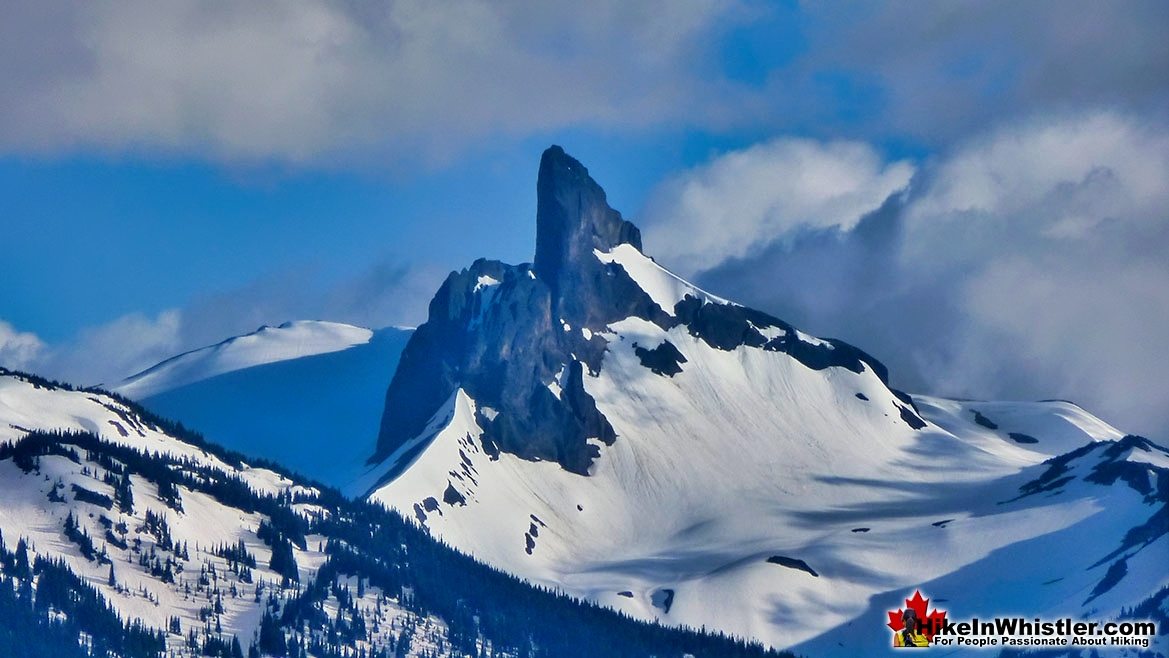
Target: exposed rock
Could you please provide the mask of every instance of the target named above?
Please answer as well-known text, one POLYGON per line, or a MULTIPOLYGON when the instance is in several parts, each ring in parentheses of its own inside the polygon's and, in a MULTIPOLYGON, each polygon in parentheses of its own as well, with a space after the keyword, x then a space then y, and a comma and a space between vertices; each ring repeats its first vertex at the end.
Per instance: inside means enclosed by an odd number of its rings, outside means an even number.
POLYGON ((974 422, 979 425, 992 430, 997 430, 999 426, 977 410, 972 410, 974 415, 974 422))
POLYGON ((668 614, 672 606, 675 595, 675 590, 668 588, 664 588, 656 591, 651 595, 651 604, 665 612, 664 613, 668 614))
POLYGON ((451 506, 458 505, 466 505, 466 498, 450 483, 448 481, 448 485, 443 495, 443 502, 451 506))
POLYGON ((670 341, 664 341, 654 349, 647 349, 635 344, 634 351, 642 365, 657 374, 672 377, 682 371, 681 364, 688 362, 685 357, 670 341))
POLYGON ((1008 435, 1014 441, 1021 444, 1035 444, 1039 442, 1038 439, 1027 434, 1015 432, 1009 432, 1008 435))
POLYGON ((897 405, 901 419, 913 429, 918 430, 925 428, 927 424, 916 413, 905 406, 897 405))
POLYGON ((813 342, 802 339, 795 328, 783 321, 760 311, 732 304, 714 304, 688 296, 675 306, 676 321, 669 325, 684 324, 691 334, 717 349, 728 351, 744 346, 755 347, 788 354, 810 368, 820 370, 830 367, 842 367, 859 374, 867 364, 883 383, 888 381, 887 370, 884 365, 860 349, 834 339, 817 339, 813 342), (769 339, 763 335, 762 329, 780 329, 780 335, 769 339))
POLYGON ((819 577, 819 574, 807 564, 804 560, 800 559, 777 555, 768 558, 767 562, 794 569, 803 571, 815 577, 819 577))
POLYGON ((502 450, 524 458, 556 461, 569 471, 584 474, 598 453, 590 438, 610 445, 617 436, 582 385, 586 365, 592 374, 599 370, 606 342, 598 336, 585 337, 582 328, 602 329, 609 323, 634 315, 659 318, 664 314, 619 266, 600 262, 592 252, 627 243, 640 249, 640 232, 606 204, 604 193, 581 164, 555 146, 544 152, 538 181, 537 244, 535 264, 514 266, 481 259, 465 270, 450 274, 430 304, 428 319, 411 337, 388 391, 374 462, 381 459, 424 430, 432 414, 460 387, 481 406, 494 410, 494 416, 479 415, 488 451, 502 450), (559 379, 559 397, 548 387, 559 379))
MULTIPOLYGON (((610 324, 631 317, 643 318, 667 330, 681 325, 712 347, 730 351, 744 346, 787 353, 812 369, 842 367, 859 373, 867 366, 886 382, 885 367, 865 353, 840 341, 811 339, 780 320, 745 307, 687 296, 668 315, 618 262, 605 262, 593 252, 608 252, 622 244, 641 250, 640 231, 607 204, 605 193, 580 163, 554 145, 543 153, 537 185, 537 232, 534 264, 513 265, 480 258, 465 270, 451 273, 431 301, 427 321, 415 331, 403 353, 387 394, 376 450, 370 462, 379 462, 424 431, 435 413, 461 388, 478 406, 477 422, 483 430, 483 449, 493 457, 504 451, 525 459, 554 461, 570 472, 586 475, 602 444, 610 445, 618 436, 586 390, 584 377, 599 374, 608 344, 600 335, 610 324)), ((668 340, 654 349, 636 348, 643 365, 666 377, 680 373, 686 357, 668 340)))

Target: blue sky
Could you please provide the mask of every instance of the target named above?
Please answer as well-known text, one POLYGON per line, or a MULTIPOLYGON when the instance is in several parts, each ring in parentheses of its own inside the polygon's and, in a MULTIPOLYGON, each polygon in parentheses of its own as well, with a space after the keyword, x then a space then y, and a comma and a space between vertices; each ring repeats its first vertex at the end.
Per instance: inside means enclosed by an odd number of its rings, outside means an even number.
POLYGON ((0 217, 6 247, 0 274, 0 362, 86 383, 117 378, 172 354, 267 324, 311 316, 370 325, 416 324, 443 275, 481 256, 527 261, 533 248, 535 169, 542 148, 558 142, 588 166, 617 207, 644 227, 651 255, 700 282, 820 333, 849 339, 889 362, 899 383, 909 388, 976 397, 1072 397, 1114 422, 1148 434, 1169 419, 1169 395, 1149 362, 1169 348, 1164 337, 1146 329, 1169 318, 1162 247, 1169 247, 1164 209, 1169 65, 1169 9, 1160 2, 801 3, 785 2, 417 3, 214 5, 194 2, 97 5, 63 0, 7 9, 0 28, 0 217), (1037 308, 1029 321, 1012 312, 1023 303, 1037 308))

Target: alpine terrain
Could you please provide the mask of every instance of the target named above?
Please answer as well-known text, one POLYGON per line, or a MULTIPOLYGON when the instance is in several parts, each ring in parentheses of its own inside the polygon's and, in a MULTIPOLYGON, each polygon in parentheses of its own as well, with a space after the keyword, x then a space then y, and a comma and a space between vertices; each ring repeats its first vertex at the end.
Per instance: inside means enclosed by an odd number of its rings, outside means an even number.
POLYGON ((370 451, 366 441, 358 440, 376 434, 387 387, 411 330, 393 327, 377 330, 330 322, 298 321, 261 329, 177 356, 107 387, 112 391, 135 400, 162 417, 178 419, 224 447, 274 462, 327 484, 340 487, 361 472, 370 451))
POLYGON ((249 463, 118 396, 95 389, 75 389, 30 375, 0 369, 0 657, 280 656, 325 658, 586 656, 761 657, 779 654, 724 638, 639 623, 598 607, 531 587, 437 543, 412 524, 378 506, 343 498, 337 491, 302 480, 277 466, 249 463))
MULTIPOLYGON (((1155 619, 1169 632, 1169 449, 1125 434, 1069 401, 1009 402, 954 400, 897 391, 877 358, 841 341, 810 336, 784 321, 708 293, 674 275, 644 253, 639 229, 616 212, 583 165, 554 146, 541 157, 537 185, 536 249, 533 263, 514 265, 483 259, 447 278, 430 303, 428 320, 415 330, 369 330, 327 323, 292 322, 182 355, 119 383, 115 390, 242 453, 274 460, 399 514, 414 528, 527 582, 663 625, 711 630, 813 657, 883 655, 891 646, 890 615, 918 590, 955 619, 1020 614, 1050 618, 1155 619)), ((1112 655, 1166 655, 1165 636, 1153 648, 1114 649, 1112 655)), ((105 419, 72 427, 119 440, 105 419)), ((322 560, 308 538, 297 564, 322 560)), ((230 534, 200 540, 200 547, 235 541, 230 534)), ((252 542, 254 521, 239 533, 252 542)), ((231 632, 246 640, 250 625, 231 632)))
POLYGON ((813 337, 765 313, 735 304, 685 282, 644 254, 639 229, 607 205, 605 193, 578 161, 552 146, 539 163, 535 260, 513 266, 485 259, 449 276, 430 303, 428 320, 411 335, 389 386, 371 466, 349 489, 413 519, 435 537, 505 571, 646 620, 717 630, 812 656, 872 656, 890 647, 889 617, 915 589, 965 617, 1025 612, 1050 617, 1117 617, 1133 611, 1164 620, 1169 609, 1169 450, 1121 432, 1069 402, 980 402, 907 395, 890 387, 886 369, 873 356, 840 341, 813 337))

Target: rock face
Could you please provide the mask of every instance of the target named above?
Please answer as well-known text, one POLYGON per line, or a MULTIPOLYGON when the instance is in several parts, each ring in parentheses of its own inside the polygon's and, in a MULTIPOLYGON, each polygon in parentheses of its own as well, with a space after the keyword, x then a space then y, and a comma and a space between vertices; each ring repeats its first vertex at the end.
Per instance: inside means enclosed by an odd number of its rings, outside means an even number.
POLYGON ((468 269, 450 274, 430 304, 428 319, 409 342, 388 392, 374 461, 380 461, 423 430, 431 416, 460 386, 489 409, 481 420, 490 449, 503 450, 528 459, 553 460, 572 472, 585 473, 597 450, 586 443, 590 437, 610 444, 616 436, 583 387, 584 368, 599 368, 605 342, 564 328, 598 327, 635 313, 650 313, 654 303, 630 278, 597 260, 592 250, 606 251, 622 243, 640 249, 640 232, 607 204, 604 192, 582 165, 558 147, 551 147, 542 156, 538 182, 537 250, 534 265, 508 265, 496 261, 478 260, 468 269))
POLYGON ((556 145, 546 150, 541 160, 537 185, 537 232, 534 270, 538 278, 550 287, 556 317, 573 318, 587 327, 618 319, 614 313, 625 309, 613 308, 613 302, 627 301, 627 306, 648 300, 635 285, 628 277, 610 276, 595 257, 593 251, 607 252, 620 244, 629 244, 640 252, 642 248, 640 230, 608 205, 604 191, 589 175, 587 169, 556 145))
POLYGON ((432 303, 429 321, 415 332, 388 393, 379 458, 349 490, 415 520, 435 538, 501 570, 663 625, 704 627, 817 656, 867 656, 887 653, 888 635, 874 633, 916 588, 938 595, 959 591, 967 612, 1001 604, 1004 566, 1032 606, 1062 616, 1112 616, 1164 597, 1164 500, 1151 494, 1150 482, 1169 482, 1167 451, 1138 442, 1068 403, 958 402, 890 390, 884 367, 855 347, 805 334, 774 317, 716 297, 676 277, 639 250, 636 230, 612 209, 582 166, 554 147, 540 165, 536 262, 515 267, 485 260, 450 276, 432 303), (1094 467, 1114 441, 1119 466, 1094 467), (921 559, 905 560, 907 542, 921 559))
POLYGON ((758 311, 688 293, 670 309, 658 303, 617 259, 601 257, 626 244, 642 259, 640 230, 608 205, 604 191, 589 175, 586 168, 555 145, 542 155, 537 185, 537 231, 534 264, 511 265, 480 259, 465 270, 450 274, 430 304, 428 321, 417 329, 406 348, 387 394, 374 463, 382 461, 424 432, 431 418, 460 387, 479 404, 478 419, 487 451, 505 451, 526 459, 554 461, 572 473, 585 474, 600 450, 590 439, 609 445, 618 437, 585 388, 583 377, 600 372, 608 343, 599 336, 611 323, 636 316, 666 329, 685 324, 691 334, 720 350, 733 350, 744 345, 785 352, 816 370, 838 365, 860 373, 863 361, 885 380, 885 367, 856 348, 833 340, 806 342, 790 325, 758 311))

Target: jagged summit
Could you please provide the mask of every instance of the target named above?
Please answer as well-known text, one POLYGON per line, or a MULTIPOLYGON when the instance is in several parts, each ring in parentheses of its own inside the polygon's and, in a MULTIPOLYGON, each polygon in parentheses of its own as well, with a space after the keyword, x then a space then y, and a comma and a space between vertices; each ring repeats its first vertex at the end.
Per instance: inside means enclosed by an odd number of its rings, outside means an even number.
MULTIPOLYGON (((210 395, 202 402, 239 429, 241 451, 261 455, 248 416, 280 415, 282 423, 296 423, 302 406, 323 422, 298 424, 299 436, 320 435, 308 458, 324 463, 339 459, 356 415, 328 405, 331 394, 355 398, 361 381, 340 360, 358 361, 385 377, 364 405, 383 415, 376 460, 347 488, 415 521, 444 543, 533 583, 667 625, 703 627, 826 658, 888 653, 887 615, 916 590, 955 602, 953 615, 985 615, 1010 598, 1053 618, 1112 619, 1148 615, 1165 624, 1169 451, 1122 433, 1073 404, 952 400, 895 393, 879 363, 846 343, 812 337, 764 313, 715 297, 675 276, 639 251, 635 229, 604 202, 604 194, 579 163, 553 148, 541 163, 538 266, 482 260, 451 274, 431 302, 429 319, 412 337, 396 370, 391 358, 355 347, 214 375, 200 384, 240 400, 226 406, 210 395)), ((95 479, 95 467, 117 476, 128 463, 98 464, 100 453, 42 455, 48 478, 23 476, 14 457, 0 515, 6 541, 25 534, 53 554, 78 555, 60 529, 65 503, 93 539, 104 541, 114 488, 95 479)), ((59 396, 34 380, 5 385, 0 376, 0 444, 40 426, 80 429, 154 449, 124 405, 93 390, 59 396)), ((257 500, 289 508, 271 519, 322 516, 324 541, 308 540, 293 556, 342 598, 325 554, 373 549, 361 563, 398 570, 386 597, 411 582, 408 572, 447 573, 420 565, 414 547, 408 563, 383 557, 400 542, 366 531, 373 526, 350 506, 319 507, 297 494, 257 500), (327 541, 333 531, 353 536, 354 542, 327 541)), ((231 546, 241 537, 257 550, 257 574, 271 561, 253 513, 228 504, 218 515, 191 489, 185 521, 169 520, 193 546, 231 546)), ((145 581, 164 598, 142 618, 162 621, 180 609, 184 626, 210 630, 197 601, 169 597, 167 583, 145 581)), ((235 350, 256 355, 295 325, 169 362, 223 363, 235 350)), ((249 638, 261 615, 246 596, 224 598, 226 630, 249 638)), ((161 512, 165 488, 134 474, 139 520, 148 502, 161 512)), ((151 471, 191 487, 189 466, 175 463, 151 471)), ((496 636, 474 628, 460 635, 476 652, 496 636)), ((82 564, 89 583, 106 583, 107 570, 82 564)), ((290 609, 317 610, 320 599, 272 612, 287 624, 290 609)), ((115 595, 118 607, 144 602, 123 590, 115 595)), ((149 543, 149 528, 137 521, 125 524, 149 543)), ((130 559, 116 569, 119 584, 133 572, 130 559)), ((1140 654, 1167 655, 1163 640, 1140 654)), ((539 643, 525 631, 521 647, 539 643)))
MULTIPOLYGON (((778 319, 710 295, 669 272, 641 252, 640 230, 608 205, 604 191, 582 164, 554 145, 543 153, 538 176, 537 244, 534 264, 510 265, 482 258, 463 271, 451 273, 430 303, 428 320, 411 337, 388 389, 375 453, 370 462, 386 464, 383 477, 392 477, 428 444, 459 390, 476 402, 476 424, 483 429, 482 444, 489 453, 507 452, 528 460, 553 461, 572 473, 587 474, 603 445, 612 445, 618 435, 585 386, 586 378, 597 378, 615 341, 625 340, 614 326, 635 319, 664 332, 679 328, 716 351, 731 352, 743 346, 787 354, 814 371, 837 366, 859 374, 870 369, 882 383, 887 379, 884 367, 872 357, 840 341, 813 339, 778 319)), ((642 339, 638 354, 644 366, 661 377, 679 373, 687 359, 670 340, 642 339)), ((899 415, 911 425, 922 424, 907 403, 898 402, 899 415)))
POLYGON ((593 260, 592 249, 607 252, 620 244, 629 244, 640 251, 642 247, 640 230, 608 205, 605 193, 581 163, 569 155, 559 146, 553 145, 542 154, 537 183, 537 231, 534 271, 555 290, 566 269, 587 260, 593 260))
POLYGON ((653 311, 652 299, 628 276, 613 273, 610 264, 597 259, 596 254, 609 252, 627 245, 640 254, 642 247, 640 230, 609 205, 604 190, 589 174, 587 168, 555 144, 542 154, 537 181, 536 249, 532 269, 534 276, 548 287, 553 316, 578 327, 602 328, 608 323, 635 314, 644 315, 653 311))
POLYGON ((708 294, 661 267, 638 249, 635 229, 604 202, 604 194, 578 162, 551 148, 541 165, 537 266, 480 261, 448 278, 431 305, 430 319, 414 333, 388 392, 376 463, 350 488, 413 519, 437 537, 513 574, 661 623, 710 628, 821 656, 885 655, 890 638, 878 631, 913 589, 961 602, 966 615, 1002 604, 1001 574, 1011 573, 1011 588, 1048 615, 1093 616, 1164 601, 1164 491, 1148 483, 1169 482, 1167 452, 1136 441, 1070 404, 955 401, 894 392, 880 363, 849 344, 808 335, 772 316, 708 294), (1058 461, 1051 458, 1097 440, 1103 445, 1058 461))
POLYGON ((640 231, 608 205, 603 189, 590 177, 585 166, 554 145, 542 155, 537 182, 537 239, 534 264, 510 265, 487 259, 476 260, 468 269, 450 274, 430 303, 428 319, 410 340, 389 388, 374 463, 399 452, 397 462, 404 464, 410 455, 400 452, 426 429, 431 418, 459 388, 473 393, 487 411, 481 422, 490 428, 486 441, 493 450, 504 450, 526 458, 556 461, 570 471, 584 474, 598 452, 588 439, 610 444, 616 436, 583 387, 583 371, 599 369, 606 342, 590 332, 632 315, 667 322, 666 313, 621 265, 596 256, 629 247, 642 259, 640 231))

